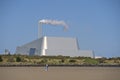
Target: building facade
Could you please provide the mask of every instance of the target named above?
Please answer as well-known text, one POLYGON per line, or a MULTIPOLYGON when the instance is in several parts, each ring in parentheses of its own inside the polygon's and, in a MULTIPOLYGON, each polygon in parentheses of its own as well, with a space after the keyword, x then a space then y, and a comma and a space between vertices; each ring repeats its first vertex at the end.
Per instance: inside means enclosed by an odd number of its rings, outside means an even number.
POLYGON ((94 54, 92 50, 80 50, 77 39, 75 38, 58 37, 49 37, 43 36, 45 37, 42 37, 38 39, 24 45, 16 48, 16 54, 28 55, 32 55, 47 56, 45 55, 50 56, 56 56, 60 55, 65 56, 69 56, 74 57, 74 56, 89 57, 94 58, 94 54))

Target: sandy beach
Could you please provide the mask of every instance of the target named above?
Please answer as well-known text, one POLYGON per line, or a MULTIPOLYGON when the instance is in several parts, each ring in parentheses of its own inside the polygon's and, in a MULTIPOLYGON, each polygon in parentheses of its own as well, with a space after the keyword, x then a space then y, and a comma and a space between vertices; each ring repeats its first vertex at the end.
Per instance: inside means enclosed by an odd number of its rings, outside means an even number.
POLYGON ((48 71, 45 71, 44 67, 0 67, 0 80, 120 80, 120 67, 49 67, 48 71))

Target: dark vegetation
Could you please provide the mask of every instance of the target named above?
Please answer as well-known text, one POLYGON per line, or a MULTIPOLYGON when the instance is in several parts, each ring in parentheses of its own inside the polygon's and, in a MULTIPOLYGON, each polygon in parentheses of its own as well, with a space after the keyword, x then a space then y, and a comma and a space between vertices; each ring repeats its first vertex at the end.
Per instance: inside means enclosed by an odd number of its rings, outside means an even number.
POLYGON ((53 65, 120 65, 120 57, 106 58, 105 57, 96 59, 87 57, 76 57, 64 56, 58 55, 60 56, 35 56, 19 55, 0 55, 0 65, 42 65, 46 64, 53 65))
POLYGON ((0 57, 0 62, 4 61, 3 60, 1 56, 0 57))
POLYGON ((16 58, 16 62, 21 62, 22 61, 20 57, 18 55, 16 58))

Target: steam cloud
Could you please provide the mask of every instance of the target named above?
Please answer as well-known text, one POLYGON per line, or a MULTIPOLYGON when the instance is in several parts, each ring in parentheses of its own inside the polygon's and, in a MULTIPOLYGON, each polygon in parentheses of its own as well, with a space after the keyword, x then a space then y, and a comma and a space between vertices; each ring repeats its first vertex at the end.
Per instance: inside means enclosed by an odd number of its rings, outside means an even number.
POLYGON ((48 24, 55 25, 59 25, 64 26, 64 29, 67 30, 68 29, 68 25, 63 21, 52 20, 48 20, 42 19, 44 20, 40 20, 39 23, 42 24, 48 24))

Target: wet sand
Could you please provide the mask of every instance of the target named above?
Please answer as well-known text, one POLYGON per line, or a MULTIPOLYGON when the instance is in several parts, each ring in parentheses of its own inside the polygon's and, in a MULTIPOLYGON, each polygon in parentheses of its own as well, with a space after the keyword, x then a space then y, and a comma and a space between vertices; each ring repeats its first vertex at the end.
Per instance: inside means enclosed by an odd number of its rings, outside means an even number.
POLYGON ((45 72, 44 67, 0 67, 0 80, 120 80, 120 67, 49 67, 48 71, 46 71, 45 72))

